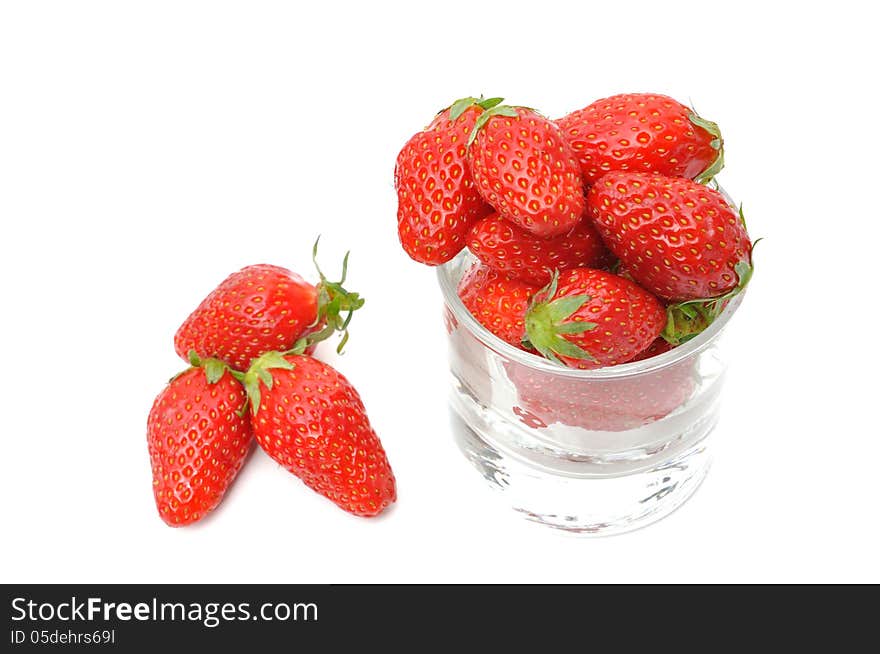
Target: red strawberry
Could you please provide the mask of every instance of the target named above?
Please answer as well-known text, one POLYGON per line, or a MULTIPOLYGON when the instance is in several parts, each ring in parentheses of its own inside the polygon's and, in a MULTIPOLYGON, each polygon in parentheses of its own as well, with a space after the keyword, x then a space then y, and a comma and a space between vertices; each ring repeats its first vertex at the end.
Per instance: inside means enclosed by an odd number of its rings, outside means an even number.
POLYGON ((346 254, 341 281, 329 282, 318 268, 321 282, 315 287, 297 274, 278 266, 263 264, 249 266, 231 275, 209 294, 179 328, 175 336, 175 349, 179 356, 187 360, 192 350, 200 357, 221 359, 236 371, 246 371, 253 359, 268 351, 290 349, 302 338, 310 334, 313 343, 327 336, 335 329, 344 331, 351 312, 363 306, 363 298, 342 288, 348 267, 346 254))
POLYGON ((468 248, 485 264, 499 271, 511 273, 517 277, 542 286, 550 282, 553 270, 561 271, 577 267, 599 268, 607 261, 608 253, 600 237, 589 221, 581 220, 569 234, 549 239, 538 238, 497 214, 492 214, 476 223, 471 229, 468 240, 468 248))
POLYGON ((611 251, 620 259, 628 274, 643 287, 662 298, 675 302, 717 298, 744 286, 751 273, 750 257, 751 245, 743 220, 719 192, 686 179, 616 172, 602 177, 588 192, 588 213, 611 251))
POLYGON ((523 423, 532 428, 543 428, 555 423, 588 430, 617 432, 637 428, 665 417, 689 399, 695 386, 694 361, 686 359, 667 367, 644 374, 620 378, 598 379, 561 378, 556 375, 514 364, 506 364, 508 377, 517 389, 518 405, 512 409, 523 423))
POLYGON ((473 222, 491 211, 475 188, 466 162, 467 140, 479 116, 485 108, 501 102, 500 98, 485 100, 464 97, 439 114, 427 128, 413 136, 402 149, 397 158, 394 177, 398 200, 398 236, 403 248, 412 259, 430 265, 438 265, 447 262, 463 249, 467 231, 473 222))
POLYGON ((514 346, 522 348, 522 340, 525 333, 525 314, 531 298, 540 286, 513 277, 508 273, 499 272, 481 264, 477 263, 462 276, 458 288, 458 294, 465 306, 479 323, 495 335, 514 346))
POLYGON ((297 476, 309 487, 331 500, 347 512, 360 516, 375 516, 396 500, 395 479, 382 446, 368 419, 358 393, 344 377, 330 366, 311 357, 270 352, 257 359, 244 377, 251 405, 253 429, 257 442, 275 461, 297 476))
POLYGON ((216 507, 242 466, 253 444, 251 427, 248 417, 239 414, 248 401, 243 388, 222 362, 215 360, 200 362, 196 359, 193 367, 174 378, 156 399, 149 414, 147 438, 152 468, 154 497, 161 518, 172 527, 187 525, 199 520, 216 507))
MULTIPOLYGON (((662 338, 657 340, 646 351, 635 357, 633 361, 640 360, 661 354, 684 342, 698 335, 708 326, 727 304, 727 298, 723 298, 719 303, 713 300, 679 304, 675 303, 667 304, 667 323, 662 334, 662 338)), ((618 262, 616 274, 631 281, 635 281, 623 265, 618 262)))
POLYGON ((527 341, 545 357, 574 368, 588 369, 625 363, 647 348, 661 333, 666 323, 666 311, 655 297, 631 281, 605 271, 577 268, 554 277, 550 284, 537 294, 525 317, 527 341))
POLYGON ((698 116, 693 110, 664 95, 636 93, 618 95, 597 101, 556 121, 577 156, 583 177, 588 186, 609 171, 641 172, 695 178, 702 182, 708 181, 723 168, 723 142, 717 125, 698 116))
POLYGON ((666 340, 662 338, 658 338, 645 350, 640 353, 630 360, 630 362, 634 362, 648 359, 670 351, 674 346, 666 340))
POLYGON ((584 208, 584 191, 577 160, 556 124, 531 109, 498 105, 486 111, 477 119, 468 153, 468 163, 478 190, 485 200, 507 219, 540 238, 550 238, 570 232, 581 219, 584 208))

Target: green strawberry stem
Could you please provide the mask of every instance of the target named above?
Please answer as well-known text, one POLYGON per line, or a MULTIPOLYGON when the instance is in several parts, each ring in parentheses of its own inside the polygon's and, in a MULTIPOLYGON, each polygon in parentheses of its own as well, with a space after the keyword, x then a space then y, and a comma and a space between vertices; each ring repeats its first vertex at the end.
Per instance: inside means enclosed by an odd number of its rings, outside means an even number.
POLYGON ((718 125, 714 122, 705 119, 701 117, 693 110, 688 116, 690 121, 696 126, 703 129, 711 135, 713 139, 710 143, 711 147, 717 151, 717 155, 714 161, 701 173, 695 179, 696 183, 705 184, 712 180, 724 167, 724 156, 723 139, 718 125))
POLYGON ((250 403, 252 415, 256 416, 261 404, 261 381, 270 391, 273 386, 273 378, 269 370, 276 368, 291 370, 295 368, 294 364, 286 360, 285 356, 289 354, 302 354, 305 348, 300 351, 293 351, 299 348, 287 352, 269 351, 253 360, 247 372, 243 373, 235 371, 232 373, 244 386, 247 396, 247 400, 244 407, 242 407, 240 415, 243 415, 250 403))
POLYGON ((214 358, 201 359, 193 348, 188 353, 188 358, 192 368, 202 368, 205 372, 208 383, 213 384, 218 382, 229 367, 224 361, 214 358))
MULTIPOLYGON (((328 323, 322 330, 307 335, 299 339, 292 348, 286 351, 270 351, 263 354, 252 361, 248 371, 242 372, 231 370, 231 374, 244 385, 249 400, 241 410, 242 416, 249 402, 253 415, 257 414, 261 401, 260 381, 271 391, 273 384, 273 379, 270 370, 277 368, 292 370, 296 365, 286 360, 285 356, 302 355, 313 345, 327 338, 337 330, 334 326, 328 323)), ((347 330, 343 329, 344 333, 339 349, 340 350, 347 340, 347 330)), ((350 312, 343 326, 346 327, 351 317, 350 312)))
POLYGON ((169 381, 169 383, 173 381, 189 370, 196 368, 202 368, 205 372, 208 383, 213 384, 218 382, 229 368, 227 364, 221 360, 214 358, 201 359, 193 348, 188 353, 188 359, 191 366, 174 375, 169 381))
POLYGON ((535 294, 525 316, 526 335, 522 342, 525 347, 534 349, 547 359, 560 365, 564 365, 558 356, 584 360, 596 360, 589 353, 567 339, 564 334, 578 334, 595 328, 597 324, 584 321, 565 321, 592 298, 586 294, 555 298, 558 284, 558 270, 554 270, 550 283, 535 294))
MULTIPOLYGON (((747 232, 748 230, 743 210, 743 206, 741 202, 738 211, 739 217, 743 227, 747 232)), ((762 239, 758 238, 755 243, 755 244, 762 239)), ((752 247, 754 249, 754 243, 752 247)))
MULTIPOLYGON (((337 282, 332 282, 328 280, 322 271, 317 261, 317 253, 320 235, 314 244, 312 255, 313 261, 321 279, 317 286, 318 308, 316 319, 309 327, 324 325, 320 330, 307 336, 309 346, 328 338, 336 331, 342 332, 343 336, 337 348, 337 352, 341 353, 349 338, 348 329, 354 311, 362 307, 365 300, 357 293, 346 290, 343 286, 347 275, 348 260, 350 252, 346 253, 343 260, 341 279, 337 282)), ((304 339, 300 339, 293 349, 297 348, 304 339)))
POLYGON ((514 117, 518 116, 517 107, 501 104, 495 104, 484 111, 477 119, 469 137, 467 144, 468 148, 473 143, 479 132, 488 122, 493 116, 503 116, 514 117))
MULTIPOLYGON (((189 370, 200 368, 204 371, 207 380, 209 384, 214 384, 218 382, 228 370, 237 380, 242 381, 244 374, 230 368, 224 361, 214 358, 201 359, 193 348, 188 351, 188 358, 191 366, 179 372, 169 380, 169 384, 189 370)), ((247 405, 247 400, 244 404, 237 412, 239 416, 244 415, 247 405)))
POLYGON ((481 95, 480 98, 468 97, 459 99, 452 103, 448 108, 450 111, 450 119, 454 122, 469 108, 476 105, 484 110, 489 110, 503 102, 503 98, 497 97, 484 99, 481 95))

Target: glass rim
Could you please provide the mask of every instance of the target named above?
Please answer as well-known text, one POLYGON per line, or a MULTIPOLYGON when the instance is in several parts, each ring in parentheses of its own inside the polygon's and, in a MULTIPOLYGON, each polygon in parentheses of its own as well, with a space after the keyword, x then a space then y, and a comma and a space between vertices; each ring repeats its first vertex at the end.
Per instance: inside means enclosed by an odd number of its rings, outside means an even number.
POLYGON ((452 269, 466 258, 478 261, 466 249, 451 260, 437 267, 437 278, 447 306, 452 310, 456 320, 467 328, 481 343, 495 352, 534 370, 567 377, 586 379, 604 379, 633 376, 669 367, 704 350, 712 344, 729 321, 742 301, 745 289, 729 301, 720 315, 700 334, 662 354, 639 361, 626 363, 589 370, 583 370, 565 367, 532 353, 517 348, 495 335, 478 322, 461 300, 457 293, 458 279, 453 280, 452 269))

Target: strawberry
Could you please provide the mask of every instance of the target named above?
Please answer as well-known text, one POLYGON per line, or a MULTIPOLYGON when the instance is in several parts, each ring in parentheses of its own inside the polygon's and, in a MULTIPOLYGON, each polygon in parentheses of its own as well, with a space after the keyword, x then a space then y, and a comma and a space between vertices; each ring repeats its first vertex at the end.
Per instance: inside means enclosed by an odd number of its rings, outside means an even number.
POLYGON ((577 157, 584 180, 589 185, 609 171, 639 172, 693 178, 701 182, 708 181, 723 168, 723 142, 717 124, 699 117, 693 110, 666 96, 657 94, 634 93, 617 95, 597 101, 556 121, 577 157))
POLYGON ((557 375, 515 364, 505 365, 508 377, 517 389, 517 404, 512 410, 526 426, 536 429, 544 428, 555 423, 587 430, 617 432, 637 428, 664 418, 689 399, 695 387, 694 362, 687 359, 647 374, 617 378, 599 379, 561 378, 557 375))
POLYGON ((464 305, 479 323, 499 338, 516 347, 522 348, 522 342, 525 332, 525 314, 532 296, 539 290, 539 286, 516 278, 508 273, 500 272, 481 264, 477 263, 464 274, 459 282, 458 293, 464 305))
MULTIPOLYGON (((345 331, 352 312, 363 305, 363 298, 342 288, 346 276, 348 254, 343 261, 342 279, 338 282, 329 282, 318 267, 320 282, 315 287, 299 275, 281 267, 265 264, 248 266, 231 275, 207 296, 179 328, 175 336, 175 349, 179 356, 187 360, 192 349, 202 358, 216 357, 237 371, 245 371, 253 359, 267 351, 290 349, 300 339, 310 334, 314 343, 336 330, 345 331)), ((313 260, 317 251, 317 241, 313 249, 313 260)))
POLYGON ((751 276, 751 244, 743 220, 718 191, 686 179, 631 173, 613 172, 603 177, 587 192, 588 213, 611 251, 620 259, 628 274, 639 284, 656 295, 672 302, 686 302, 725 297, 740 290, 751 276))
POLYGON ((349 513, 365 517, 376 516, 396 500, 395 479, 383 448, 369 421, 358 393, 346 378, 327 364, 308 356, 269 352, 256 359, 243 378, 251 407, 253 429, 257 442, 270 457, 298 477, 309 487, 332 501, 349 513))
POLYGON ((148 417, 147 441, 152 467, 154 497, 161 518, 170 526, 175 527, 190 524, 201 519, 217 506, 243 464, 254 443, 249 418, 239 411, 245 407, 247 399, 243 388, 223 363, 215 359, 200 361, 194 355, 192 367, 171 380, 155 400, 148 417))
POLYGON ((478 117, 470 138, 468 157, 471 172, 478 191, 490 205, 503 216, 537 237, 552 238, 570 232, 581 219, 584 209, 584 190, 577 161, 558 126, 531 109, 498 105, 484 112, 478 117))
POLYGON ((631 281, 608 272, 584 268, 576 268, 554 276, 550 284, 535 295, 525 317, 527 343, 548 359, 579 369, 588 369, 625 363, 647 348, 661 333, 666 323, 666 313, 661 303, 652 295, 631 281))
POLYGON ((569 234, 549 239, 538 238, 497 214, 493 214, 480 220, 472 227, 468 239, 468 246, 472 253, 485 264, 499 271, 508 272, 517 277, 542 286, 550 282, 553 270, 561 271, 577 267, 599 268, 607 262, 608 253, 600 237, 589 221, 580 221, 569 234))
POLYGON ((658 338, 645 350, 640 353, 630 360, 630 362, 642 361, 665 353, 673 349, 674 345, 663 338, 658 338))
POLYGON ((397 157, 394 176, 398 200, 398 234, 401 245, 412 259, 430 265, 438 265, 447 262, 463 249, 467 231, 473 222, 491 211, 477 191, 466 163, 467 140, 479 116, 485 109, 501 102, 501 98, 482 100, 474 98, 463 98, 441 112, 427 128, 413 136, 405 145, 397 157))
MULTIPOLYGON (((678 345, 700 334, 714 319, 726 305, 727 299, 723 298, 719 303, 713 300, 699 302, 673 303, 666 303, 667 315, 667 323, 662 334, 662 338, 655 341, 649 349, 634 358, 633 362, 661 354, 678 345)), ((624 266, 618 262, 615 274, 630 280, 635 281, 624 266)))

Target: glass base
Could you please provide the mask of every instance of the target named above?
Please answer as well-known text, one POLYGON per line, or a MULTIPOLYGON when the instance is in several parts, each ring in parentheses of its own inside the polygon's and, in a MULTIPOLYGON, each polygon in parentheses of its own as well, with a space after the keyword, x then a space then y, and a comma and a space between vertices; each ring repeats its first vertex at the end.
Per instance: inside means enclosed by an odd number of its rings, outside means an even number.
POLYGON ((686 429, 669 431, 675 424, 675 416, 647 428, 665 431, 664 446, 614 458, 589 456, 582 452, 548 447, 538 434, 528 433, 475 402, 471 395, 453 390, 450 409, 453 433, 459 448, 492 489, 501 493, 505 503, 528 520, 576 534, 593 536, 619 534, 651 524, 669 514, 684 503, 696 490, 708 472, 711 462, 708 438, 718 419, 717 403, 696 422, 689 423, 686 429))

